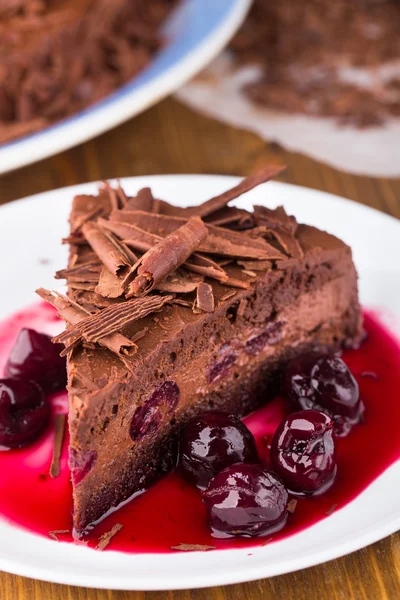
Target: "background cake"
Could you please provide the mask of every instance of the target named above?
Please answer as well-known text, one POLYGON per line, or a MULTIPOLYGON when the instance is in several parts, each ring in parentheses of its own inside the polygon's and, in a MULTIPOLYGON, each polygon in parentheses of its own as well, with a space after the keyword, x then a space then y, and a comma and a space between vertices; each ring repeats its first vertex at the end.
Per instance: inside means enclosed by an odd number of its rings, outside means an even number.
POLYGON ((247 20, 231 44, 237 64, 254 63, 262 67, 259 79, 245 88, 246 94, 255 102, 264 106, 296 113, 337 117, 341 120, 361 126, 376 124, 391 116, 400 116, 400 1, 392 0, 305 0, 296 3, 292 0, 255 0, 247 20))
POLYGON ((75 112, 100 99, 130 79, 148 64, 162 43, 160 27, 177 0, 0 0, 0 142, 34 131, 75 112))

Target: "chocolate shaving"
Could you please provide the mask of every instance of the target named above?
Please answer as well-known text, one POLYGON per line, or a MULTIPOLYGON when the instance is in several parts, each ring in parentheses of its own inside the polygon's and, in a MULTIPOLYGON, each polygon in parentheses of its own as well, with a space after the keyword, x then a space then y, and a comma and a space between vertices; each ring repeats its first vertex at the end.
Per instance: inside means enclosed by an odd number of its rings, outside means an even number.
POLYGON ((210 278, 214 279, 218 281, 223 282, 227 279, 227 273, 223 270, 221 266, 210 258, 201 254, 197 253, 193 253, 191 257, 185 262, 185 267, 191 271, 210 278))
POLYGON ((168 278, 154 287, 159 291, 174 293, 189 293, 194 291, 198 288, 199 281, 194 280, 180 276, 178 277, 168 278))
POLYGON ((87 241, 102 262, 110 272, 117 276, 122 277, 127 276, 132 265, 131 257, 127 254, 124 248, 111 232, 106 232, 100 228, 98 224, 88 222, 83 225, 82 231, 87 241))
POLYGON ((118 199, 122 207, 124 208, 127 206, 128 202, 128 198, 125 193, 120 184, 119 180, 118 179, 118 184, 116 188, 115 187, 118 199))
POLYGON ((192 305, 191 303, 185 300, 179 298, 175 298, 171 303, 177 305, 183 306, 185 307, 189 307, 189 309, 192 305))
MULTIPOLYGON (((215 254, 237 258, 272 259, 284 259, 284 255, 275 248, 269 244, 263 239, 254 239, 249 236, 245 236, 241 233, 207 224, 208 234, 207 238, 202 242, 198 248, 200 252, 215 254)), ((161 214, 152 214, 141 211, 114 211, 111 215, 111 222, 116 222, 135 226, 142 230, 164 238, 174 232, 181 226, 187 223, 187 219, 180 217, 172 216, 168 216, 161 214)), ((131 238, 125 238, 126 243, 130 245, 131 238)))
POLYGON ((144 327, 143 329, 137 332, 132 336, 131 340, 134 342, 136 342, 144 337, 146 337, 145 336, 149 329, 148 327, 144 327))
POLYGON ((213 213, 227 205, 231 201, 261 184, 266 182, 283 171, 286 167, 278 165, 268 165, 242 180, 239 184, 219 195, 214 197, 200 205, 199 206, 187 209, 187 214, 191 216, 197 216, 204 217, 213 213))
POLYGON ((95 549, 101 551, 105 549, 110 543, 112 538, 121 530, 123 526, 121 524, 117 523, 111 529, 111 530, 105 533, 99 538, 98 543, 95 549))
POLYGON ((197 292, 196 297, 193 308, 193 312, 205 312, 210 313, 214 312, 214 307, 215 305, 214 300, 214 296, 212 287, 209 283, 200 282, 197 287, 197 292))
POLYGON ((252 278, 253 278, 257 277, 257 273, 256 273, 252 271, 246 270, 244 268, 243 273, 245 274, 252 278))
POLYGON ((80 283, 86 283, 93 282, 97 284, 102 267, 101 263, 95 262, 89 262, 84 264, 79 264, 71 268, 60 270, 55 273, 55 279, 65 279, 69 282, 80 283))
POLYGON ((126 208, 132 210, 139 210, 152 213, 155 200, 149 187, 145 187, 138 191, 137 196, 132 197, 127 201, 126 208))
POLYGON ((187 552, 196 551, 201 551, 203 552, 216 549, 216 547, 207 545, 197 544, 190 544, 180 543, 179 545, 175 546, 171 546, 171 550, 187 552))
POLYGON ((270 234, 275 238, 282 248, 287 255, 295 259, 299 259, 303 258, 304 254, 298 241, 293 235, 288 233, 284 230, 271 230, 267 229, 265 233, 270 234))
POLYGON ((232 277, 228 277, 223 283, 228 286, 243 289, 249 289, 250 287, 250 281, 245 281, 237 279, 232 277))
POLYGON ((103 190, 108 194, 110 201, 112 210, 120 208, 119 207, 119 201, 117 193, 115 189, 106 181, 104 181, 103 184, 103 188, 100 189, 100 191, 103 190))
POLYGON ((283 259, 284 255, 264 240, 251 238, 243 235, 242 233, 229 230, 208 225, 208 237, 204 244, 200 247, 200 251, 238 258, 273 259, 283 259))
POLYGON ((257 225, 263 225, 272 230, 284 230, 288 233, 293 235, 296 233, 298 225, 295 217, 287 215, 287 214, 283 206, 278 206, 275 210, 264 206, 254 205, 254 215, 257 225))
POLYGON ((338 505, 337 504, 333 504, 326 512, 325 514, 328 516, 330 516, 336 509, 338 505))
POLYGON ((96 287, 95 283, 91 283, 75 282, 68 281, 68 286, 70 290, 76 289, 77 290, 82 290, 95 292, 96 287))
POLYGON ((223 302, 232 297, 238 292, 235 291, 230 291, 228 292, 222 296, 220 300, 223 302))
POLYGON ((95 289, 95 292, 100 295, 107 298, 118 298, 122 296, 124 292, 124 288, 122 280, 118 277, 112 273, 104 266, 103 267, 97 285, 95 289))
POLYGON ((54 442, 52 460, 49 472, 51 478, 53 479, 60 475, 60 460, 65 431, 66 415, 64 414, 55 414, 54 428, 55 434, 54 438, 54 442))
POLYGON ((186 261, 189 257, 207 237, 207 230, 201 219, 196 217, 191 219, 158 243, 152 248, 140 259, 136 265, 137 274, 134 280, 130 283, 128 288, 127 297, 134 296, 140 296, 148 293, 171 273, 186 261))
POLYGON ((49 531, 48 534, 50 538, 56 541, 60 541, 58 537, 58 535, 71 533, 70 532, 70 530, 66 530, 57 530, 49 531))
MULTIPOLYGON (((87 317, 83 320, 79 321, 76 325, 69 327, 61 334, 55 338, 58 342, 64 343, 68 340, 80 340, 95 343, 101 343, 115 341, 115 343, 113 351, 118 355, 128 353, 124 350, 125 345, 121 348, 117 348, 119 341, 119 332, 127 325, 161 309, 164 305, 174 298, 171 296, 163 296, 154 295, 140 299, 136 298, 129 301, 114 304, 105 309, 87 317)), ((136 345, 130 340, 128 340, 132 347, 136 345)))
POLYGON ((266 539, 261 545, 263 547, 269 544, 273 541, 273 537, 270 537, 266 539))
MULTIPOLYGON (((76 327, 91 317, 98 317, 106 311, 120 305, 113 305, 107 309, 93 315, 70 299, 56 292, 51 292, 41 288, 35 291, 40 297, 56 308, 60 317, 70 325, 63 333, 53 339, 53 341, 68 344, 62 354, 63 355, 67 354, 78 343, 81 336, 77 335, 71 336, 72 340, 72 345, 70 341, 69 331, 79 331, 76 327)), ((137 346, 130 340, 119 333, 108 334, 104 333, 95 341, 117 355, 121 359, 127 356, 133 356, 137 351, 137 346)), ((91 340, 85 340, 90 342, 91 340)))
POLYGON ((267 260, 253 261, 248 261, 240 260, 236 263, 245 269, 245 270, 256 271, 264 271, 268 270, 272 268, 272 262, 267 260))
POLYGON ((77 216, 74 221, 71 225, 71 234, 76 234, 86 222, 93 220, 103 214, 104 210, 102 207, 97 207, 86 214, 77 216))
POLYGON ((241 317, 245 314, 245 312, 247 305, 247 300, 243 298, 241 300, 240 298, 239 305, 237 310, 237 314, 240 318, 241 317))
POLYGON ((107 221, 100 218, 99 222, 101 226, 117 235, 123 240, 126 245, 142 252, 146 252, 158 243, 163 238, 148 232, 141 228, 125 222, 113 221, 107 221))
POLYGON ((207 222, 216 226, 223 226, 236 225, 237 228, 242 229, 247 229, 254 226, 254 218, 252 214, 245 210, 234 207, 224 207, 211 215, 207 222))
POLYGON ((295 512, 297 505, 298 501, 296 499, 292 498, 289 502, 287 507, 287 511, 292 514, 295 512))

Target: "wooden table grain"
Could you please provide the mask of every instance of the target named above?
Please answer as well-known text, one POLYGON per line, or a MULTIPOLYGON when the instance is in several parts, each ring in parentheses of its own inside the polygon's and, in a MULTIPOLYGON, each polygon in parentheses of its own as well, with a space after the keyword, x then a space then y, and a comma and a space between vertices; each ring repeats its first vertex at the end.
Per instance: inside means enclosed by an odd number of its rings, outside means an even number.
MULTIPOLYGON (((357 176, 341 172, 299 154, 289 153, 275 144, 267 144, 255 135, 235 129, 198 115, 172 99, 167 99, 129 122, 85 144, 0 178, 0 204, 39 192, 77 183, 114 177, 167 173, 208 173, 245 175, 269 161, 286 164, 289 169, 278 178, 283 181, 310 187, 341 195, 371 206, 400 218, 400 180, 357 176)), ((234 586, 172 592, 121 592, 84 589, 41 582, 0 572, 0 600, 262 600, 321 600, 325 599, 334 600, 396 600, 400 598, 400 532, 384 540, 346 557, 288 575, 234 586)))

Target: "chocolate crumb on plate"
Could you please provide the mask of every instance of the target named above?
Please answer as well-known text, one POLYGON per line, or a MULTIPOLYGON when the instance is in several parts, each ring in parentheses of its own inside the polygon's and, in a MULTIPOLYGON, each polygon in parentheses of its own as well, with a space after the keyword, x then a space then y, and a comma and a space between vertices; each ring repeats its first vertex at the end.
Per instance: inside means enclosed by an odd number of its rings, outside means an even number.
POLYGON ((55 414, 54 429, 55 432, 54 436, 54 440, 52 460, 49 472, 51 478, 59 477, 60 473, 60 460, 63 442, 65 433, 66 415, 64 414, 55 414))
POLYGON ((216 547, 207 545, 197 544, 190 544, 182 543, 174 547, 172 545, 171 550, 186 552, 198 551, 202 551, 203 552, 212 550, 216 549, 216 547))
POLYGON ((123 526, 122 525, 117 523, 109 531, 105 533, 100 537, 96 546, 96 550, 102 551, 103 550, 109 545, 113 537, 121 530, 123 526))

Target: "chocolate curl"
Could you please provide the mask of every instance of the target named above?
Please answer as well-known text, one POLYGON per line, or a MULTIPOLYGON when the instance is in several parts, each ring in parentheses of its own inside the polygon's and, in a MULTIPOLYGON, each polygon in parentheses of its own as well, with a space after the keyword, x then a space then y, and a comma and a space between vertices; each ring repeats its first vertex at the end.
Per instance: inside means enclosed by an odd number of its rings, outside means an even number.
POLYGON ((118 197, 116 190, 106 181, 104 181, 103 184, 103 188, 100 188, 100 193, 103 189, 108 195, 110 200, 112 210, 115 210, 119 208, 119 204, 118 197))
POLYGON ((102 267, 101 263, 93 262, 88 263, 80 264, 71 268, 61 270, 57 271, 55 275, 55 279, 66 279, 68 283, 72 282, 89 283, 98 283, 99 277, 102 267))
POLYGON ((151 213, 154 202, 154 198, 150 188, 146 187, 138 191, 136 196, 134 196, 128 199, 125 209, 130 210, 139 210, 151 213))
POLYGON ((209 313, 214 312, 214 307, 215 305, 214 300, 214 296, 212 287, 209 283, 200 282, 197 287, 197 292, 195 302, 194 300, 193 312, 205 312, 209 313))
POLYGON ((220 265, 210 258, 199 253, 193 253, 191 257, 186 261, 184 266, 189 270, 195 273, 214 279, 223 283, 229 278, 226 272, 220 265))
POLYGON ((206 222, 216 226, 223 226, 225 227, 232 226, 236 229, 248 229, 254 226, 254 219, 253 214, 245 210, 234 207, 225 207, 210 215, 206 222))
POLYGON ((273 236, 288 255, 293 258, 300 259, 304 256, 302 249, 296 237, 296 232, 298 225, 296 219, 292 216, 288 216, 283 206, 280 206, 275 209, 270 209, 263 206, 254 206, 254 214, 258 227, 257 229, 265 228, 264 232, 273 236))
MULTIPOLYGON (((129 301, 111 305, 111 306, 89 316, 75 325, 69 328, 56 339, 63 342, 67 339, 72 339, 85 341, 91 343, 100 343, 104 342, 105 338, 109 339, 119 335, 117 332, 122 330, 125 326, 133 322, 141 319, 152 313, 156 312, 173 299, 171 295, 165 296, 153 295, 146 298, 136 298, 129 301)), ((130 343, 137 347, 130 339, 130 343)))
POLYGON ((106 298, 118 298, 123 295, 124 291, 123 283, 121 279, 112 273, 103 265, 97 285, 94 290, 98 294, 106 298))
MULTIPOLYGON (((242 233, 207 224, 208 234, 207 238, 202 242, 198 248, 200 252, 215 254, 237 258, 274 259, 285 259, 284 255, 263 239, 255 239, 242 233)), ((164 238, 172 233, 188 221, 184 218, 180 217, 168 216, 161 214, 152 214, 141 211, 130 211, 114 211, 110 217, 112 223, 116 223, 138 227, 142 230, 160 237, 164 238)))
POLYGON ((99 219, 99 223, 101 227, 113 233, 122 239, 126 245, 142 252, 146 252, 163 239, 161 237, 148 232, 140 228, 125 222, 107 221, 103 219, 99 219))
POLYGON ((266 182, 286 169, 286 166, 276 165, 268 165, 255 173, 245 178, 237 185, 231 189, 219 195, 214 197, 200 205, 196 207, 191 207, 187 209, 187 215, 205 217, 219 210, 225 206, 231 201, 261 184, 266 182))
POLYGON ((273 263, 270 261, 266 260, 264 261, 237 261, 238 264, 246 270, 255 271, 266 271, 272 269, 273 263))
POLYGON ((95 209, 83 215, 77 216, 74 221, 71 225, 71 234, 76 234, 87 221, 93 220, 100 216, 105 210, 101 207, 96 207, 95 209))
POLYGON ((102 262, 110 272, 119 277, 125 277, 129 272, 132 265, 132 261, 130 257, 123 247, 111 233, 103 231, 98 225, 91 222, 87 222, 82 227, 82 231, 87 241, 102 262))
MULTIPOLYGON (((39 288, 36 292, 41 298, 56 308, 60 317, 70 326, 75 327, 86 320, 103 312, 92 314, 88 311, 70 299, 58 293, 39 288)), ((119 358, 123 358, 127 356, 133 356, 137 351, 137 345, 121 334, 115 333, 109 335, 105 333, 98 338, 98 343, 116 354, 119 358)), ((71 336, 68 329, 60 335, 54 338, 53 341, 68 344, 62 354, 64 355, 78 343, 79 339, 72 339, 71 345, 71 336)))
POLYGON ((129 283, 127 297, 144 295, 151 291, 155 285, 159 284, 170 274, 186 261, 189 257, 207 237, 207 229, 201 219, 197 217, 190 220, 146 252, 136 265, 137 275, 133 281, 129 283))
POLYGON ((288 234, 295 234, 298 226, 297 222, 294 216, 288 216, 283 206, 280 206, 275 209, 271 209, 264 206, 254 205, 254 215, 257 225, 262 225, 272 230, 280 230, 284 229, 288 234))
POLYGON ((190 293, 196 290, 199 284, 202 280, 202 277, 193 278, 187 274, 186 276, 176 272, 175 271, 172 275, 154 287, 160 291, 164 292, 168 292, 176 294, 183 293, 190 293))
POLYGON ((284 230, 275 230, 267 229, 266 232, 274 237, 286 253, 289 256, 296 259, 300 259, 303 258, 304 254, 299 242, 294 235, 288 233, 284 230))

